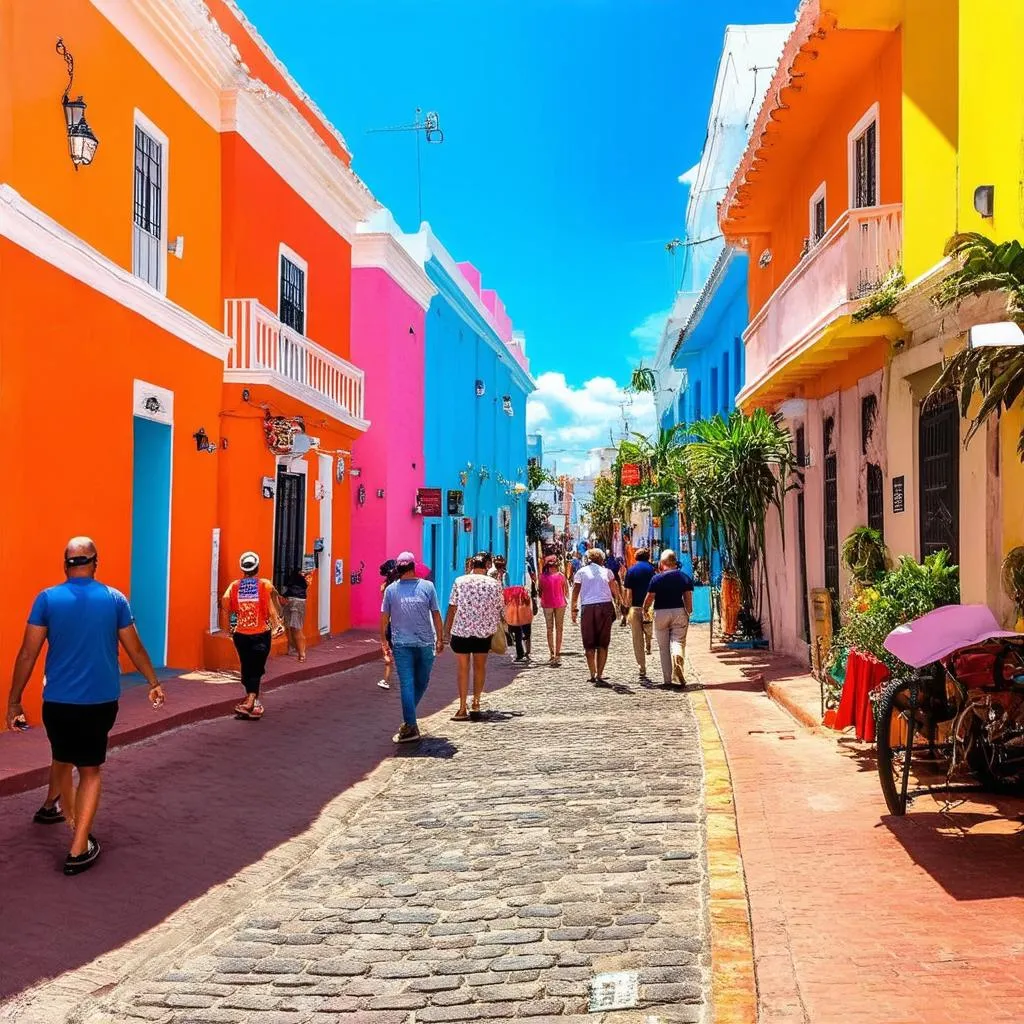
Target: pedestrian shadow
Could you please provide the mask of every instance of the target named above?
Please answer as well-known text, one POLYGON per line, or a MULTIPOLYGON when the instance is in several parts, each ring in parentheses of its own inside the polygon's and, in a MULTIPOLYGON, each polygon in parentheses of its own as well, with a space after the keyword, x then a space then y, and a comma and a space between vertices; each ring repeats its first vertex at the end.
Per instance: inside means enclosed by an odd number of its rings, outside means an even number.
POLYGON ((436 736, 425 736, 419 743, 399 744, 395 752, 395 758, 417 758, 452 759, 458 752, 458 747, 446 737, 436 736))
POLYGON ((524 716, 524 712, 493 709, 482 710, 476 717, 471 716, 470 722, 477 724, 499 724, 506 723, 515 718, 520 718, 524 716))

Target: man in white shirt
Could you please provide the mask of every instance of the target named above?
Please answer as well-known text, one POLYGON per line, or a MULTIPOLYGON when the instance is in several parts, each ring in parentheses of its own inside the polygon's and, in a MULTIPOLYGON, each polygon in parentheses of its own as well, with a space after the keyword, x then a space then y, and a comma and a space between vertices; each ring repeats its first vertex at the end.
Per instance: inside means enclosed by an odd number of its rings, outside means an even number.
POLYGON ((621 602, 619 583, 604 565, 604 554, 600 549, 591 548, 588 553, 588 562, 574 574, 571 604, 572 621, 576 624, 578 605, 582 604, 583 612, 581 631, 591 682, 598 686, 607 687, 611 685, 604 675, 613 624, 616 618, 615 601, 621 602))

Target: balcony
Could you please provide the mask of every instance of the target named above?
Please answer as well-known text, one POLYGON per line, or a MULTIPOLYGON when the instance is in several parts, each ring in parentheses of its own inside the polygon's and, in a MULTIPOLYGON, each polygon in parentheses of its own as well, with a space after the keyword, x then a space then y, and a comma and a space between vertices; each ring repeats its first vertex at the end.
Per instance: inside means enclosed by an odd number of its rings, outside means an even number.
POLYGON ((799 393, 801 385, 821 375, 828 367, 851 354, 899 331, 898 325, 890 318, 873 319, 857 325, 850 320, 863 298, 877 288, 901 259, 902 229, 900 204, 847 211, 791 272, 751 322, 743 336, 746 348, 746 385, 737 400, 741 407, 767 406, 799 393))
POLYGON ((364 418, 364 375, 363 371, 288 327, 255 299, 228 299, 225 304, 225 334, 234 342, 226 363, 225 380, 232 383, 268 385, 360 431, 368 429, 369 424, 364 418))

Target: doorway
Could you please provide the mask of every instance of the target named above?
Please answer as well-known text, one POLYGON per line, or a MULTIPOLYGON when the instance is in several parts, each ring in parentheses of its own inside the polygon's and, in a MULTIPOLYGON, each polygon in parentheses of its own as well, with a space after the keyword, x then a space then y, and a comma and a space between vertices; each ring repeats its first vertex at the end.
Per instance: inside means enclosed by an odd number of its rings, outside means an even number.
POLYGON ((331 627, 331 597, 333 553, 333 460, 329 455, 319 454, 318 458, 321 495, 319 514, 319 531, 323 547, 318 555, 319 565, 317 574, 318 588, 318 628, 321 635, 329 635, 331 627))
POLYGON ((304 548, 305 524, 305 475, 287 472, 282 466, 278 471, 275 516, 274 551, 274 586, 282 593, 286 578, 294 571, 302 568, 304 548))
POLYGON ((919 497, 921 558, 944 549, 949 552, 952 565, 959 562, 959 477, 960 415, 955 393, 948 389, 928 397, 922 404, 919 423, 919 497))
POLYGON ((130 598, 139 634, 154 664, 159 667, 166 665, 169 592, 169 560, 171 481, 171 425, 134 416, 133 433, 132 542, 131 547, 130 598))
POLYGON ((825 585, 832 595, 832 615, 834 628, 838 628, 839 620, 840 565, 839 556, 838 505, 838 469, 834 435, 835 421, 831 416, 824 421, 823 430, 824 470, 824 561, 825 585))
MULTIPOLYGON (((805 505, 804 480, 802 475, 797 493, 798 565, 799 570, 800 628, 800 635, 805 643, 810 643, 809 599, 807 575, 806 536, 806 509, 805 505)), ((802 424, 796 431, 796 461, 802 472, 807 463, 805 429, 802 424)))

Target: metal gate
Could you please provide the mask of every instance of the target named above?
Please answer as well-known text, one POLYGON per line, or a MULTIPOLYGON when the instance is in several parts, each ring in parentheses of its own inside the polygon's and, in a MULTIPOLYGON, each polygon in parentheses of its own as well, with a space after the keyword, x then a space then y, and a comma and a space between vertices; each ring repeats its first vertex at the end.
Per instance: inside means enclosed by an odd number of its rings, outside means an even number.
POLYGON ((277 480, 275 531, 274 542, 274 583, 279 592, 283 591, 285 581, 291 573, 297 569, 301 570, 303 565, 305 512, 305 475, 289 473, 279 468, 277 480))
MULTIPOLYGON (((879 464, 867 461, 866 472, 867 525, 884 535, 884 475, 879 464)), ((862 424, 862 455, 868 456, 870 444, 877 420, 878 406, 877 396, 868 393, 862 400, 861 406, 862 424)))
POLYGON ((955 393, 948 389, 931 396, 922 404, 919 425, 919 493, 921 558, 944 549, 948 550, 953 563, 959 561, 959 477, 960 417, 955 393))
POLYGON ((823 430, 824 471, 824 561, 825 585, 832 595, 833 620, 838 617, 840 580, 839 569, 838 501, 837 458, 833 443, 834 429, 834 417, 829 417, 824 421, 823 430))
MULTIPOLYGON (((806 537, 806 521, 804 484, 802 479, 797 495, 798 543, 799 574, 801 611, 800 618, 802 639, 806 642, 810 643, 809 600, 807 580, 806 537)), ((802 473, 806 464, 806 451, 805 428, 801 426, 796 429, 796 459, 802 473)))

